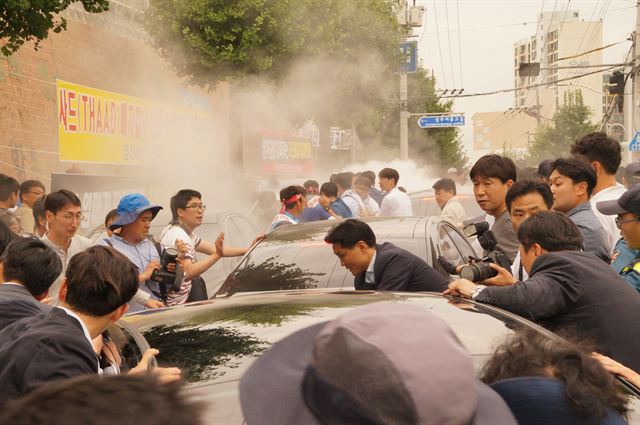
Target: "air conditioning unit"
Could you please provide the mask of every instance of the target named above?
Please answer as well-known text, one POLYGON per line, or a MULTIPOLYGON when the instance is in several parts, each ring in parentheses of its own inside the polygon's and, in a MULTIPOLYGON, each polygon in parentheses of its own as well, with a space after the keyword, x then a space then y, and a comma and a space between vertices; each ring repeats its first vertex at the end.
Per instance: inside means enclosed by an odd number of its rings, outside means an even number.
POLYGON ((409 8, 407 15, 407 24, 411 27, 419 27, 423 26, 425 9, 424 6, 413 6, 409 8))

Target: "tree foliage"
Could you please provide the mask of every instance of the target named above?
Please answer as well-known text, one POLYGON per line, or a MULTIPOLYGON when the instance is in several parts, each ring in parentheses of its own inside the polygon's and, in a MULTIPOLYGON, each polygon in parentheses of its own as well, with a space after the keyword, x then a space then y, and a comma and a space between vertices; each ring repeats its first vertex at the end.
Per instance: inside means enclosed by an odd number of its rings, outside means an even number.
POLYGON ((569 156, 570 150, 570 146, 578 139, 584 135, 596 130, 596 126, 590 122, 591 114, 589 107, 584 104, 580 89, 575 91, 567 91, 564 96, 563 105, 558 108, 551 121, 538 127, 536 139, 528 149, 530 162, 536 164, 543 160, 569 156))
POLYGON ((152 0, 147 15, 147 28, 153 39, 154 44, 170 62, 179 74, 200 85, 240 79, 257 75, 268 77, 275 81, 284 76, 295 61, 329 54, 335 60, 349 61, 366 49, 373 48, 381 52, 393 62, 398 56, 397 42, 400 35, 391 0, 152 0))
POLYGON ((38 47, 39 42, 47 38, 50 30, 56 33, 66 29, 67 20, 59 14, 75 2, 81 2, 85 11, 92 13, 98 13, 108 10, 109 6, 108 0, 1 0, 0 5, 0 50, 6 57, 14 53, 27 41, 35 41, 35 47, 38 47))

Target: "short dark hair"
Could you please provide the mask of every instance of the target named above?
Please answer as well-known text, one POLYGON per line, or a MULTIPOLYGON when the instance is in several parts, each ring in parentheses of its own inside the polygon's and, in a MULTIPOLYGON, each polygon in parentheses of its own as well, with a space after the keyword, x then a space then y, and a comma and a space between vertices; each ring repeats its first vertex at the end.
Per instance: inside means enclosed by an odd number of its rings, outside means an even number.
POLYGON ((519 241, 527 252, 535 242, 540 245, 543 249, 549 252, 566 251, 578 251, 583 249, 583 240, 581 232, 575 224, 563 213, 556 211, 541 211, 526 219, 518 228, 517 235, 519 241))
POLYGON ((2 255, 6 249, 9 244, 20 237, 13 232, 12 232, 6 223, 0 222, 0 255, 2 255))
POLYGON ((347 190, 351 188, 351 184, 353 175, 353 173, 341 172, 343 173, 338 173, 335 178, 334 183, 336 184, 345 190, 347 190))
POLYGON ((320 189, 320 193, 328 197, 337 197, 338 192, 338 188, 336 184, 331 182, 327 182, 323 183, 320 189))
POLYGON ((0 174, 0 201, 7 201, 13 193, 18 193, 20 188, 20 184, 15 178, 8 176, 4 174, 0 174))
POLYGON ((108 227, 108 222, 116 218, 117 216, 117 209, 112 209, 112 210, 108 212, 106 216, 104 221, 105 227, 108 227))
POLYGON ((395 184, 393 186, 397 186, 400 177, 398 171, 394 169, 390 168, 383 168, 378 174, 378 178, 394 179, 395 184))
POLYGON ((369 170, 366 170, 361 173, 362 176, 366 177, 370 180, 372 185, 375 183, 376 179, 376 175, 373 171, 369 170))
POLYGON ((571 154, 575 156, 581 156, 585 158, 590 162, 599 162, 608 175, 615 175, 620 165, 622 159, 620 143, 616 141, 603 132, 592 132, 582 137, 571 146, 571 154))
POLYGON ((432 187, 435 190, 444 190, 449 192, 453 192, 454 196, 455 195, 457 194, 455 182, 451 179, 447 178, 443 178, 435 182, 432 187))
POLYGON ((27 238, 18 238, 10 243, 0 258, 3 266, 3 279, 7 282, 16 282, 21 284, 28 289, 31 294, 35 297, 46 293, 55 280, 59 277, 62 272, 62 263, 57 253, 43 242, 36 238, 31 237, 27 238))
POLYGON ((569 178, 576 184, 583 182, 587 183, 587 193, 590 198, 597 182, 597 178, 595 170, 592 165, 584 160, 576 158, 560 158, 555 160, 553 166, 554 171, 556 171, 561 175, 569 178))
POLYGON ((553 204, 553 195, 548 184, 537 180, 523 180, 515 183, 508 190, 505 198, 505 202, 507 207, 507 211, 511 212, 511 206, 514 200, 519 197, 532 193, 538 193, 543 199, 548 209, 551 209, 553 204))
POLYGON ((548 159, 541 161, 538 165, 537 172, 538 176, 548 179, 553 171, 553 165, 554 161, 550 159, 548 159))
MULTIPOLYGON (((45 199, 47 196, 46 194, 45 196, 37 200, 32 207, 32 212, 34 219, 34 220, 36 227, 39 223, 39 218, 45 218, 46 214, 45 205, 45 199)), ((29 231, 33 231, 33 229, 26 229, 29 231)))
POLYGON ((35 187, 39 188, 43 190, 43 192, 46 191, 44 184, 37 180, 27 180, 23 182, 22 182, 19 187, 19 196, 21 200, 25 194, 29 192, 35 187))
POLYGON ((185 209, 189 201, 193 198, 197 198, 201 200, 202 196, 200 192, 190 189, 183 189, 178 191, 175 195, 171 197, 170 202, 170 208, 172 215, 172 223, 177 224, 179 220, 178 209, 185 209))
POLYGON ((359 185, 363 185, 369 187, 371 187, 373 183, 369 178, 363 175, 358 175, 360 176, 357 176, 354 182, 354 184, 359 185))
POLYGON ((315 180, 311 180, 313 179, 309 180, 308 180, 303 183, 303 186, 307 191, 310 187, 319 188, 319 183, 315 180))
POLYGON ((470 170, 470 177, 472 180, 478 178, 498 178, 503 184, 511 180, 516 183, 517 179, 517 170, 514 162, 510 158, 494 154, 489 154, 479 158, 470 170))
POLYGON ((297 185, 292 185, 286 187, 281 190, 279 194, 281 203, 284 203, 286 209, 292 209, 297 201, 296 202, 286 203, 284 202, 292 197, 297 195, 306 196, 306 190, 304 187, 297 185))
POLYGON ((55 214, 59 211, 63 209, 66 205, 71 204, 75 206, 81 207, 81 202, 76 194, 68 190, 63 189, 58 191, 48 194, 45 199, 44 204, 45 211, 49 211, 55 214))
POLYGON ((16 425, 54 425, 63 423, 71 425, 110 425, 116 423, 124 425, 154 425, 161 424, 184 425, 202 425, 203 404, 189 398, 179 382, 164 384, 151 374, 124 374, 116 376, 100 377, 93 375, 88 375, 48 383, 37 388, 23 397, 7 402, 0 414, 0 423, 16 425))
POLYGON ((130 301, 138 289, 138 271, 134 264, 125 256, 113 248, 101 246, 93 246, 79 253, 72 257, 66 270, 67 286, 66 302, 80 312, 92 316, 99 317, 110 313, 130 301))
POLYGON ((507 379, 522 377, 544 377, 556 379, 565 385, 565 399, 579 417, 594 417, 602 420, 607 414, 608 409, 613 409, 623 415, 627 410, 627 398, 615 383, 615 378, 601 366, 599 362, 591 356, 592 348, 585 345, 547 336, 537 331, 520 329, 497 347, 494 354, 484 366, 481 375, 481 380, 488 385, 507 379))
POLYGON ((346 248, 352 248, 360 241, 364 242, 370 247, 374 247, 376 243, 376 237, 371 227, 362 221, 355 219, 347 219, 333 226, 328 232, 324 239, 326 243, 337 243, 346 248))

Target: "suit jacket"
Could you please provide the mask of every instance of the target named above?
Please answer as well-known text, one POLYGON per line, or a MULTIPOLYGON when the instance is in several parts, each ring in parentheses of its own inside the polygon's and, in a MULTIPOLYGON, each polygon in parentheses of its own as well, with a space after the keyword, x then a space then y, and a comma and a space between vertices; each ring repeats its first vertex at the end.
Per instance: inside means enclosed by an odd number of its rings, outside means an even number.
POLYGON ((0 284, 0 331, 9 325, 21 319, 34 316, 46 312, 50 311, 52 307, 36 300, 24 286, 11 284, 0 284))
POLYGON ((85 374, 98 374, 98 360, 78 320, 59 308, 53 308, 50 312, 18 321, 0 332, 0 408, 9 400, 20 396, 47 382, 61 379, 65 379, 85 374))
POLYGON ((565 333, 595 344, 598 351, 613 358, 640 373, 640 295, 600 259, 591 253, 579 251, 563 251, 550 253, 537 258, 533 264, 529 279, 511 286, 495 287, 487 287, 476 296, 476 301, 492 304, 536 322, 555 332, 565 333))
POLYGON ((374 266, 374 285, 365 282, 366 271, 355 276, 354 283, 355 288, 359 290, 379 290, 415 292, 420 291, 426 291, 443 292, 448 286, 448 279, 427 264, 424 260, 409 252, 390 243, 376 244, 376 256, 374 266))

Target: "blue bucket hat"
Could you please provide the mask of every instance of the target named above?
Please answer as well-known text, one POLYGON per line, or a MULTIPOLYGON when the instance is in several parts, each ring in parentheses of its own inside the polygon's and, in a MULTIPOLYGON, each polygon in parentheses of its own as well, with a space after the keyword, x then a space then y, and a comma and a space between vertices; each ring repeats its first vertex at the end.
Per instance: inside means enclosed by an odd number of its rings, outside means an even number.
POLYGON ((117 213, 117 217, 110 226, 110 230, 112 230, 133 223, 138 217, 142 213, 148 210, 152 210, 152 220, 163 207, 159 205, 151 205, 148 199, 144 195, 135 193, 123 196, 118 204, 117 213))

